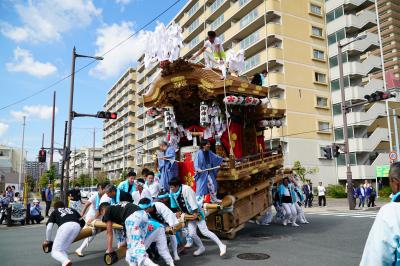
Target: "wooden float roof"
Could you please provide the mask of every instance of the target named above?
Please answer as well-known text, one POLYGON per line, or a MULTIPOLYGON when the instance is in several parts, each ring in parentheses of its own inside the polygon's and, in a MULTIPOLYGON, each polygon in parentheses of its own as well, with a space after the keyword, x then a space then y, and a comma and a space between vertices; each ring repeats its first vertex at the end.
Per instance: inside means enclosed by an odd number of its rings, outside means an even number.
MULTIPOLYGON (((220 79, 219 70, 205 70, 202 65, 189 63, 183 59, 179 59, 163 69, 160 76, 155 79, 151 86, 149 91, 144 96, 144 105, 147 107, 162 107, 169 106, 171 100, 180 101, 184 102, 186 98, 192 95, 195 87, 198 87, 198 97, 202 100, 208 100, 213 99, 217 96, 224 95, 224 80, 220 79)), ((268 94, 268 88, 252 84, 240 77, 228 76, 225 81, 225 87, 227 95, 234 95, 251 96, 259 98, 265 98, 268 94)))

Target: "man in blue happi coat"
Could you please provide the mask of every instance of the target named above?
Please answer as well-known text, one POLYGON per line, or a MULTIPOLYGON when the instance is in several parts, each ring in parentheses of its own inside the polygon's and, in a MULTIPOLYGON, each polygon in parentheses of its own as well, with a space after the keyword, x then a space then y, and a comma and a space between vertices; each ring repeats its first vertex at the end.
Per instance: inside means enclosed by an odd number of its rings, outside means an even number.
POLYGON ((136 177, 136 173, 132 170, 130 170, 127 175, 126 180, 122 182, 118 185, 118 189, 122 191, 126 192, 132 195, 132 193, 136 190, 135 181, 136 177))
POLYGON ((158 169, 161 175, 160 179, 160 183, 163 189, 169 192, 169 182, 172 178, 177 177, 178 177, 178 166, 176 160, 175 148, 171 146, 168 145, 168 142, 164 141, 162 141, 159 146, 160 152, 158 156, 158 169))
POLYGON ((205 139, 203 139, 200 144, 200 150, 196 154, 194 162, 195 173, 196 189, 196 195, 200 203, 204 196, 210 193, 211 203, 218 203, 222 201, 217 198, 217 184, 216 177, 218 173, 219 167, 224 159, 217 155, 210 150, 211 145, 209 141, 205 139))

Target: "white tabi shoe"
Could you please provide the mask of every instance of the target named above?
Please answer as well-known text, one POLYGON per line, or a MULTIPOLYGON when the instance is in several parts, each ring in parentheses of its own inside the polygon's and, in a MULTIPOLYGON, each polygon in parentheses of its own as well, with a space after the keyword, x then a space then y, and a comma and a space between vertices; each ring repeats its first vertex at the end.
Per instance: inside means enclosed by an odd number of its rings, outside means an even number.
POLYGON ((195 251, 194 251, 193 255, 195 256, 199 256, 203 254, 205 251, 205 247, 204 246, 199 248, 195 251))
POLYGON ((174 253, 173 260, 175 261, 179 261, 180 259, 179 255, 176 253, 175 255, 174 253))
POLYGON ((293 224, 292 222, 292 226, 295 227, 299 227, 299 225, 298 224, 294 222, 293 224))
POLYGON ((283 226, 287 226, 287 220, 284 220, 283 222, 283 226))
POLYGON ((84 257, 84 255, 81 250, 77 249, 78 250, 75 250, 76 255, 79 257, 84 257))
POLYGON ((225 244, 221 244, 223 245, 220 247, 220 257, 222 257, 226 254, 227 246, 225 244))

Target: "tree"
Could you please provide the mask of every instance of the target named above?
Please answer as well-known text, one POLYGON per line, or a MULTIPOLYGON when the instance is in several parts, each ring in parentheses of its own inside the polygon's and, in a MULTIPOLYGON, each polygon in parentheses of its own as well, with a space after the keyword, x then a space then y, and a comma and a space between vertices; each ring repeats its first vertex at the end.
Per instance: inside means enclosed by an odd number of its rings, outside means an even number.
POLYGON ((28 182, 28 187, 29 191, 33 191, 35 188, 35 183, 32 176, 30 175, 29 174, 26 178, 27 184, 28 182))
POLYGON ((107 174, 105 172, 101 171, 102 172, 98 172, 97 171, 95 180, 96 182, 95 181, 96 185, 98 183, 102 183, 108 181, 107 174))
POLYGON ((74 185, 78 184, 83 187, 87 187, 91 185, 91 179, 88 174, 80 174, 74 185))
POLYGON ((302 166, 300 161, 295 161, 294 164, 293 168, 292 168, 297 175, 299 176, 303 183, 304 182, 306 181, 306 176, 310 174, 314 174, 318 173, 319 170, 318 167, 306 168, 302 166))

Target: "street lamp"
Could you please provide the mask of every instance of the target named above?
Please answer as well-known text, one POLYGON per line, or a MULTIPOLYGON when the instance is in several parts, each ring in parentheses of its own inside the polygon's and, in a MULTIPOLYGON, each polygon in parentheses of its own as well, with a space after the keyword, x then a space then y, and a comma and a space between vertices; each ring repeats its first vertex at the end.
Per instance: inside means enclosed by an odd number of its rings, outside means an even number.
POLYGON ((355 203, 353 195, 352 173, 351 170, 349 152, 349 148, 347 118, 347 111, 348 109, 346 105, 344 85, 343 63, 342 58, 342 49, 346 46, 354 42, 365 39, 368 35, 361 35, 342 45, 338 40, 338 56, 339 76, 340 74, 339 80, 341 95, 342 110, 343 124, 344 147, 345 161, 346 166, 347 188, 347 195, 349 207, 350 211, 355 209, 355 203))
MULTIPOLYGON (((97 56, 90 56, 77 54, 75 46, 74 47, 72 53, 72 65, 71 74, 70 95, 69 105, 68 120, 68 125, 67 136, 66 149, 67 153, 70 149, 71 145, 71 133, 72 129, 73 111, 73 104, 74 88, 75 70, 75 66, 76 58, 79 57, 86 58, 90 58, 96 60, 103 60, 103 57, 97 56)), ((69 168, 70 162, 71 161, 67 160, 65 166, 66 164, 66 176, 64 189, 63 194, 63 200, 66 201, 67 197, 66 198, 66 194, 69 188, 69 168)))

